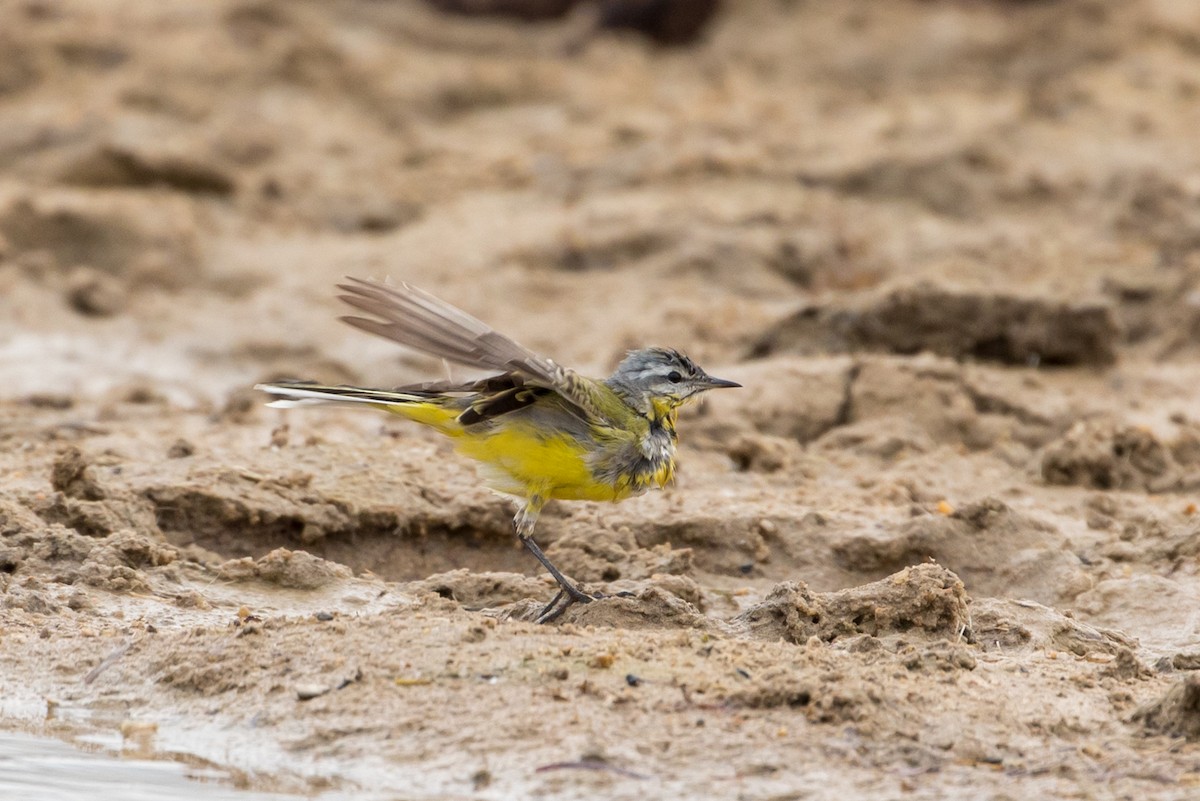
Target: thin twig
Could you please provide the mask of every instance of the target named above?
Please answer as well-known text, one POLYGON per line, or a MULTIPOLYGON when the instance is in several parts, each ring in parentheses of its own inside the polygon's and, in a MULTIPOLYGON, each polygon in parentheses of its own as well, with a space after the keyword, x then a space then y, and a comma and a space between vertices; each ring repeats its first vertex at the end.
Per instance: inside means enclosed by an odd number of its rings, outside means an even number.
POLYGON ((578 761, 553 763, 536 768, 536 772, 540 773, 554 770, 571 769, 602 771, 610 772, 624 777, 636 779, 649 779, 648 775, 642 774, 610 764, 600 760, 591 759, 578 761))

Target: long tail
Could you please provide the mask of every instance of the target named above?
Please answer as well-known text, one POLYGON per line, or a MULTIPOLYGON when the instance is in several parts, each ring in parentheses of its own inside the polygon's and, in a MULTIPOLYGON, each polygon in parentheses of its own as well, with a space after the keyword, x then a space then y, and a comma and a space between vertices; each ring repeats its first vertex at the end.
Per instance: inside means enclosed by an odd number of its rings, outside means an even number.
POLYGON ((269 394, 277 398, 266 405, 276 408, 292 408, 316 405, 368 405, 431 426, 447 434, 459 433, 461 429, 455 420, 462 410, 452 406, 446 396, 431 392, 396 391, 348 386, 334 386, 298 381, 255 385, 255 389, 269 394))

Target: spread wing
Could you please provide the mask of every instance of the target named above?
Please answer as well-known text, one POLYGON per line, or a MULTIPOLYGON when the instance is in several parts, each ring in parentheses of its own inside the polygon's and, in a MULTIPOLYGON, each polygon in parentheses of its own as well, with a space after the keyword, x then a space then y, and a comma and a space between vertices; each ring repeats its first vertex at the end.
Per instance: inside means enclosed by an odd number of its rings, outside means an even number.
POLYGON ((341 300, 372 317, 346 316, 339 318, 354 327, 392 340, 422 352, 470 367, 516 374, 524 378, 526 384, 555 391, 579 409, 587 419, 597 422, 612 422, 599 406, 594 383, 515 342, 469 314, 416 287, 403 283, 394 286, 348 277, 348 282, 337 286, 345 293, 339 296, 341 300))

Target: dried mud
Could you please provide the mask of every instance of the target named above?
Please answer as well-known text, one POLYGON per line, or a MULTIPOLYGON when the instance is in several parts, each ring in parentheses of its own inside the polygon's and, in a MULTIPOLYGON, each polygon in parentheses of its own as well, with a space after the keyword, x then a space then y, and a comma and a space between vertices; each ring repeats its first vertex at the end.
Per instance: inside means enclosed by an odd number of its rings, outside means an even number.
POLYGON ((1200 791, 1200 500, 1200 150, 1200 14, 1191 2, 725 4, 695 45, 669 48, 568 15, 539 23, 443 15, 424 2, 350 2, 40 0, 0 5, 0 476, 0 712, 3 725, 74 739, 107 733, 131 752, 221 767, 254 789, 359 798, 1194 798, 1200 791), (387 386, 439 376, 446 367, 340 326, 332 285, 344 274, 408 280, 435 291, 563 363, 600 375, 632 344, 678 345, 712 372, 745 384, 684 413, 676 486, 617 505, 551 504, 537 536, 563 570, 607 596, 542 627, 531 622, 555 588, 513 540, 508 500, 491 495, 444 440, 402 421, 350 410, 271 411, 249 386, 283 376, 387 386))

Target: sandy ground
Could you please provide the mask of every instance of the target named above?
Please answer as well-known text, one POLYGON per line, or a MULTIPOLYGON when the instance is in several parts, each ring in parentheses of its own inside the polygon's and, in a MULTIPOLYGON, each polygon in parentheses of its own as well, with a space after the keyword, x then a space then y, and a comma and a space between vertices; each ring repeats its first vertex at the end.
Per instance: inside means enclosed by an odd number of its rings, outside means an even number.
POLYGON ((119 731, 127 751, 228 768, 253 789, 403 799, 840 799, 1195 798, 1200 792, 1200 199, 1200 7, 1190 1, 730 3, 697 47, 662 50, 633 35, 602 34, 579 46, 579 17, 537 26, 445 17, 411 2, 23 0, 0 5, 0 703, 4 726, 70 737, 119 731), (633 344, 681 346, 710 371, 745 383, 684 415, 677 485, 619 505, 559 504, 546 510, 538 535, 558 564, 594 589, 629 594, 572 609, 554 626, 527 623, 553 587, 512 538, 508 502, 480 488, 474 470, 435 436, 403 421, 353 410, 275 411, 248 387, 283 376, 387 386, 441 376, 445 367, 339 325, 333 284, 345 274, 415 281, 564 363, 601 375, 633 344))

